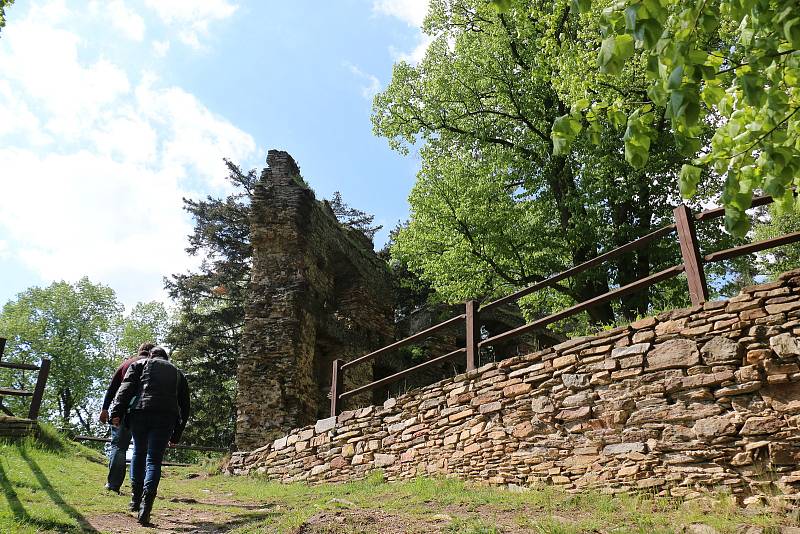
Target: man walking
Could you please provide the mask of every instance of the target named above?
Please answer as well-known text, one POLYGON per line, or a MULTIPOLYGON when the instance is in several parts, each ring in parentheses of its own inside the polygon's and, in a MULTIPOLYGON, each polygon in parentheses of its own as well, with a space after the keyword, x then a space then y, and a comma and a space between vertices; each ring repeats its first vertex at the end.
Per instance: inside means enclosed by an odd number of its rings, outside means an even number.
POLYGON ((129 408, 129 422, 134 444, 130 475, 132 490, 130 510, 138 512, 139 524, 148 525, 161 474, 161 465, 166 447, 178 443, 189 415, 190 404, 188 384, 182 372, 169 361, 167 352, 162 347, 155 347, 150 352, 150 357, 133 362, 129 367, 112 405, 111 412, 112 425, 119 427, 129 408))
MULTIPOLYGON (((126 468, 126 456, 131 440, 130 430, 121 425, 116 427, 112 426, 111 430, 112 434, 110 446, 108 453, 109 465, 109 470, 105 489, 118 493, 124 480, 126 468)), ((103 425, 110 421, 108 409, 118 390, 129 366, 135 361, 149 356, 149 352, 155 345, 151 343, 143 343, 139 347, 136 355, 130 357, 121 364, 113 375, 112 380, 106 391, 99 420, 103 425)))

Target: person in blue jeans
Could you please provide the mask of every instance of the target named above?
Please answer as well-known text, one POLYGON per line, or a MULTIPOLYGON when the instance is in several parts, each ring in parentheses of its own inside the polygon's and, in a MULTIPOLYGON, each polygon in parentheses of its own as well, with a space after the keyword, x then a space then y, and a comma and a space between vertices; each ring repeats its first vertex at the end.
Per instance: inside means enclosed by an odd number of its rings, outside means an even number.
POLYGON ((126 418, 133 438, 134 446, 130 470, 130 477, 132 489, 130 510, 138 513, 138 522, 143 525, 148 524, 161 475, 161 465, 166 448, 179 442, 189 415, 190 405, 188 384, 182 372, 169 361, 167 352, 162 347, 155 347, 150 352, 150 357, 133 362, 129 367, 113 402, 110 415, 113 426, 120 427, 126 418))
MULTIPOLYGON (((132 436, 128 428, 121 425, 117 427, 111 426, 111 442, 108 450, 109 468, 105 489, 119 494, 125 476, 126 466, 126 454, 130 444, 132 436)), ((106 391, 99 419, 102 424, 110 423, 108 409, 120 386, 129 366, 135 361, 149 356, 150 350, 156 346, 152 343, 143 343, 139 347, 136 355, 130 357, 121 364, 113 375, 111 382, 106 391)))

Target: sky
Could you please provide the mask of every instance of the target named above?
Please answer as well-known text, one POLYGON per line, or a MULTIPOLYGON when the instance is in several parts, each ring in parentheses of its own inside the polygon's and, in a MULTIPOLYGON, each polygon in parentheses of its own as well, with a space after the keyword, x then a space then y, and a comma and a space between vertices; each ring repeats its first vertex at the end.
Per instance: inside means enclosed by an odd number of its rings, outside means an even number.
POLYGON ((128 310, 137 302, 167 299, 162 278, 194 268, 199 260, 185 253, 192 224, 181 199, 229 194, 223 158, 227 157, 246 169, 263 168, 267 149, 287 150, 298 163, 303 176, 320 198, 330 198, 336 190, 352 206, 374 214, 385 229, 376 236, 376 247, 385 243, 388 230, 408 216, 407 197, 419 168, 419 159, 391 151, 385 139, 374 137, 370 120, 372 97, 388 85, 395 61, 420 61, 428 42, 420 30, 429 0, 22 0, 6 10, 7 25, 0 34, 0 306, 27 288, 63 280, 74 282, 83 276, 113 288, 128 310))

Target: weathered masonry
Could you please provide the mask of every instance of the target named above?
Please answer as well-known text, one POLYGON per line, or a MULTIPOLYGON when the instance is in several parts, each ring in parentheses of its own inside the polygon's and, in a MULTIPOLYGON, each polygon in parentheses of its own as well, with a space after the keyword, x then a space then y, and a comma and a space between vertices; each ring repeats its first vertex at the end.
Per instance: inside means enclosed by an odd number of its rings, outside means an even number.
POLYGON ((543 482, 569 488, 600 487, 610 491, 649 489, 674 496, 695 497, 705 489, 727 488, 736 496, 783 494, 784 500, 800 497, 800 270, 784 274, 778 282, 745 288, 737 297, 662 314, 590 337, 570 340, 548 349, 494 363, 392 399, 382 404, 349 411, 295 430, 252 451, 235 453, 226 468, 232 474, 259 472, 274 480, 341 481, 364 477, 371 469, 382 468, 389 480, 408 478, 421 474, 441 474, 497 484, 527 485, 543 482))
MULTIPOLYGON (((271 150, 252 200, 251 219, 251 238, 253 257, 241 356, 238 365, 238 385, 236 440, 238 449, 253 449, 293 428, 313 422, 328 411, 331 362, 335 359, 350 359, 388 342, 393 334, 391 295, 387 267, 374 253, 371 242, 359 232, 339 224, 329 206, 315 199, 314 193, 302 180, 296 163, 287 152, 271 150)), ((350 387, 372 379, 371 369, 367 368, 346 378, 350 387)))

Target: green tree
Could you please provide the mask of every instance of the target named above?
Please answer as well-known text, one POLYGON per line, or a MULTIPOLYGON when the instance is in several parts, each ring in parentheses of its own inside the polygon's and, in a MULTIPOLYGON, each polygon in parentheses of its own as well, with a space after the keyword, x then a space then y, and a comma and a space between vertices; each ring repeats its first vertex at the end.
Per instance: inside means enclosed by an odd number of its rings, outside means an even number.
MULTIPOLYGON (((615 122, 626 122, 625 149, 626 159, 634 169, 644 168, 660 133, 666 130, 673 136, 676 145, 689 160, 680 169, 680 189, 685 198, 693 197, 702 178, 724 177, 721 199, 726 207, 725 225, 732 232, 743 237, 750 227, 750 219, 745 213, 756 189, 775 197, 780 210, 800 206, 800 201, 795 201, 790 189, 800 185, 800 14, 796 0, 621 0, 610 4, 604 0, 564 0, 560 3, 565 18, 586 26, 599 19, 599 32, 587 39, 595 51, 600 72, 572 80, 572 97, 582 99, 583 105, 563 113, 553 124, 552 135, 567 146, 585 126, 599 137, 615 122), (631 69, 644 71, 636 90, 609 94, 599 91, 631 69), (713 134, 708 140, 706 132, 710 129, 713 134)), ((493 1, 500 11, 535 17, 539 11, 526 2, 493 1)))
MULTIPOLYGON (((44 358, 49 358, 52 362, 42 409, 42 416, 65 426, 75 426, 76 419, 85 430, 90 430, 93 404, 101 397, 117 362, 108 349, 113 343, 112 325, 120 319, 123 306, 117 301, 114 291, 109 287, 93 283, 86 276, 76 283, 56 282, 45 288, 33 287, 19 294, 16 299, 5 304, 0 315, 0 332, 9 339, 6 350, 7 360, 23 363, 38 363, 44 358)), ((17 378, 16 387, 31 389, 36 377, 31 372, 20 378, 20 373, 14 373, 17 378)))
POLYGON ((210 197, 197 201, 184 199, 185 209, 194 217, 195 225, 187 252, 202 259, 199 271, 182 274, 176 274, 165 281, 167 290, 178 306, 177 316, 167 335, 168 344, 173 348, 173 358, 186 374, 193 395, 193 412, 186 433, 187 441, 197 444, 228 446, 233 440, 235 425, 236 369, 244 317, 245 299, 250 272, 251 250, 249 236, 250 198, 258 178, 255 170, 246 173, 227 159, 228 179, 235 191, 224 199, 210 197))
MULTIPOLYGON (((800 266, 800 244, 794 243, 763 252, 758 254, 756 265, 760 274, 766 275, 773 279, 780 274, 789 270, 796 269, 800 266)), ((754 235, 757 240, 775 238, 790 233, 800 232, 800 213, 793 211, 783 211, 773 205, 768 208, 766 219, 756 224, 754 228, 754 235)))
POLYGON ((144 303, 137 303, 133 308, 123 319, 120 325, 120 329, 118 346, 123 356, 135 354, 139 346, 145 342, 151 342, 158 345, 165 343, 170 326, 170 318, 169 313, 163 303, 155 301, 144 303))
POLYGON ((381 225, 374 225, 375 216, 350 206, 343 200, 340 192, 336 191, 332 199, 328 201, 331 208, 338 221, 343 225, 348 226, 357 230, 364 234, 371 242, 374 238, 375 234, 383 228, 381 225))
MULTIPOLYGON (((672 206, 679 204, 678 169, 686 161, 668 132, 657 130, 644 167, 633 170, 625 159, 625 114, 610 115, 615 120, 603 134, 585 127, 569 113, 586 112, 587 100, 575 97, 577 81, 595 75, 595 48, 590 36, 599 32, 600 16, 579 21, 570 17, 566 2, 508 1, 512 7, 501 13, 484 0, 435 0, 423 27, 434 39, 420 65, 396 63, 389 87, 375 98, 373 120, 376 133, 387 138, 391 146, 405 153, 414 142, 422 142, 422 169, 410 198, 411 216, 408 227, 398 234, 393 252, 448 301, 506 293, 587 260, 648 233, 672 220, 672 206)), ((530 304, 533 314, 545 313, 565 304, 587 299, 681 261, 676 244, 637 250, 608 265, 557 285, 530 304)), ((588 311, 593 322, 611 323, 620 315, 631 319, 651 308, 648 292, 623 298, 621 306, 601 305, 588 311)), ((597 89, 599 96, 639 95, 645 72, 630 67, 597 89)), ((715 228, 703 230, 704 238, 717 243, 725 240, 715 228)))
POLYGON ((5 9, 13 4, 14 0, 0 0, 0 30, 5 27, 6 21, 5 9))

